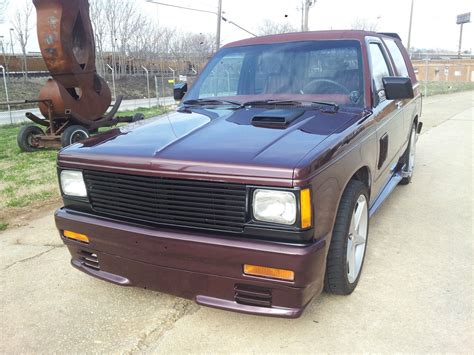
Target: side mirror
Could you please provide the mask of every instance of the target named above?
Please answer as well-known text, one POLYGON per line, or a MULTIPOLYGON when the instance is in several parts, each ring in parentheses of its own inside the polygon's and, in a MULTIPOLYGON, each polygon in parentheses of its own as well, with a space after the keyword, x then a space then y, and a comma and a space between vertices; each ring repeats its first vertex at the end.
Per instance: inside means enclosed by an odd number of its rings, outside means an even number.
POLYGON ((385 95, 388 100, 403 99, 408 99, 414 97, 413 86, 410 78, 406 77, 385 77, 382 79, 384 87, 385 95))
POLYGON ((174 85, 174 91, 173 89, 174 98, 176 101, 180 101, 185 95, 187 91, 187 83, 179 83, 174 85))

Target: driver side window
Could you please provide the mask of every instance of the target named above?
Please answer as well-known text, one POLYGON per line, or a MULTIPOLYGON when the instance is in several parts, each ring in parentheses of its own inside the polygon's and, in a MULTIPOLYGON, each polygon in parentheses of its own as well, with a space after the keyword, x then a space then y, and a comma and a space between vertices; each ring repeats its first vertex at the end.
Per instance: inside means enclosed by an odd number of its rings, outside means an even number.
POLYGON ((385 100, 385 94, 382 79, 383 77, 390 76, 390 71, 385 57, 382 51, 381 45, 378 43, 370 43, 370 61, 371 65, 372 77, 374 88, 374 93, 378 99, 375 103, 377 105, 381 101, 385 100))

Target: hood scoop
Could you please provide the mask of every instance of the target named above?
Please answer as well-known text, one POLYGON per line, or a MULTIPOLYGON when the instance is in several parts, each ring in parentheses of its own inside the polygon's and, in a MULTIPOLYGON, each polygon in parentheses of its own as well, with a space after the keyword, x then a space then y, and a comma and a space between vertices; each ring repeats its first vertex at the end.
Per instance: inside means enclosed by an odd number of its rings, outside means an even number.
POLYGON ((304 114, 305 110, 285 109, 275 109, 262 112, 256 115, 252 119, 252 124, 255 126, 273 128, 284 128, 286 127, 298 118, 304 114))

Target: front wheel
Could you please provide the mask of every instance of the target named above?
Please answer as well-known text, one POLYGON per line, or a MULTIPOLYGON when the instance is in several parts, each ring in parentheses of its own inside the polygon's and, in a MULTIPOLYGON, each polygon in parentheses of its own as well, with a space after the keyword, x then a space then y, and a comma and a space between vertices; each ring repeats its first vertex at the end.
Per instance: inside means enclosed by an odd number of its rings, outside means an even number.
POLYGON ((332 238, 328 253, 325 280, 325 290, 330 293, 342 295, 350 295, 356 287, 359 281, 364 260, 368 236, 369 224, 368 201, 368 189, 366 185, 359 181, 355 180, 351 180, 343 194, 340 202, 333 231, 332 238))
POLYGON ((399 184, 406 185, 410 183, 412 178, 415 165, 416 148, 417 134, 417 127, 416 122, 414 122, 411 131, 410 135, 409 144, 403 156, 402 179, 399 184))

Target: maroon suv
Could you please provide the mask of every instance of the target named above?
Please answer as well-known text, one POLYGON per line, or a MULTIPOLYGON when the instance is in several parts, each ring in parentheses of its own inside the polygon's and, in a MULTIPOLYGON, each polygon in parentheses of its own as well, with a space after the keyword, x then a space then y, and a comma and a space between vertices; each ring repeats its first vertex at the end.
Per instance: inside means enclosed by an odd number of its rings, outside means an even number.
POLYGON ((175 112, 118 128, 63 149, 57 160, 64 207, 56 211, 56 225, 72 256, 72 266, 91 275, 120 285, 144 287, 192 299, 202 305, 248 313, 297 318, 311 299, 322 291, 348 295, 354 290, 360 277, 367 244, 369 218, 398 183, 409 184, 413 172, 417 135, 420 131, 421 97, 409 57, 397 35, 357 31, 329 31, 286 34, 254 38, 229 44, 215 54, 188 92, 185 84, 175 87, 175 98, 183 101, 175 112))

